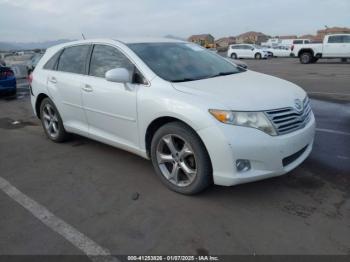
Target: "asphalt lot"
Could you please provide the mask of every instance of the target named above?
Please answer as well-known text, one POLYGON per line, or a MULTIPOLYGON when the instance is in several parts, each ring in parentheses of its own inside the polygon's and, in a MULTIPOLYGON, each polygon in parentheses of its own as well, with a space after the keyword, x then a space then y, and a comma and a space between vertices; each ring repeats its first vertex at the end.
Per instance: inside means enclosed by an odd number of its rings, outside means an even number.
MULTIPOLYGON (((350 63, 323 62, 311 65, 302 65, 295 59, 273 59, 266 61, 245 60, 250 69, 278 76, 296 83, 303 87, 312 97, 312 105, 318 125, 314 149, 310 157, 299 167, 287 175, 272 179, 228 188, 215 186, 197 196, 191 197, 179 195, 166 189, 155 176, 150 162, 127 152, 78 136, 63 144, 54 144, 46 138, 38 120, 32 114, 26 84, 22 86, 17 99, 0 99, 0 176, 16 188, 93 241, 113 254, 306 254, 350 254, 350 67, 350 63), (16 119, 21 123, 12 124, 16 119)), ((0 254, 82 254, 81 250, 43 223, 0 189, 0 254)))

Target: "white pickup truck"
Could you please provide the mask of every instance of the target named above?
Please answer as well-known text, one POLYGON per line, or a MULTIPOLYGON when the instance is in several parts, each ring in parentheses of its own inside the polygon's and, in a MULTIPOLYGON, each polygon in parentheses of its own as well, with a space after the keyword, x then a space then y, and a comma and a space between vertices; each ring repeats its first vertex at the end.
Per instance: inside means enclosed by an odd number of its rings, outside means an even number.
POLYGON ((335 34, 333 35, 326 35, 324 38, 323 43, 313 43, 297 45, 292 46, 292 53, 295 57, 299 57, 301 63, 304 64, 315 63, 318 59, 323 58, 341 58, 343 62, 350 58, 350 34, 335 34))

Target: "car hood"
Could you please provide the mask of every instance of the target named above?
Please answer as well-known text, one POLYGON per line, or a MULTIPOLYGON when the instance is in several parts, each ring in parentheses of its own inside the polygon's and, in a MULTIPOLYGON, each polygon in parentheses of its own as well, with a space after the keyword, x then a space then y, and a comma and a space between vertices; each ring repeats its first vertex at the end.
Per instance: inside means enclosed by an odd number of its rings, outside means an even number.
POLYGON ((174 88, 179 91, 196 95, 214 101, 219 101, 225 105, 227 109, 241 111, 255 111, 268 110, 295 106, 295 100, 298 99, 303 100, 306 95, 305 91, 296 85, 290 82, 271 76, 255 72, 248 70, 248 71, 236 74, 194 81, 177 83, 173 83, 174 88))

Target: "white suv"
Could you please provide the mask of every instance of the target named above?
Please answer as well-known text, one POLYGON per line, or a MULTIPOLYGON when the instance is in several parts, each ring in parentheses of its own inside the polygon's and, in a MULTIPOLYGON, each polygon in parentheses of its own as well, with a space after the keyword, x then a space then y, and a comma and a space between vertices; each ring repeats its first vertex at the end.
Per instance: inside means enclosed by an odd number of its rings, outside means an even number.
POLYGON ((55 142, 62 142, 67 139, 69 133, 76 133, 134 153, 151 160, 157 174, 162 182, 172 190, 185 194, 198 193, 212 183, 228 186, 281 175, 286 173, 298 166, 310 154, 314 140, 315 122, 306 93, 299 87, 289 82, 270 76, 246 70, 215 54, 192 43, 166 39, 141 40, 93 40, 79 41, 50 48, 39 62, 32 75, 32 92, 31 101, 35 114, 41 119, 43 127, 48 138, 55 142))
POLYGON ((269 56, 269 52, 263 48, 259 46, 250 44, 233 44, 235 45, 230 45, 227 52, 227 56, 233 59, 245 58, 264 59, 268 58, 269 56))

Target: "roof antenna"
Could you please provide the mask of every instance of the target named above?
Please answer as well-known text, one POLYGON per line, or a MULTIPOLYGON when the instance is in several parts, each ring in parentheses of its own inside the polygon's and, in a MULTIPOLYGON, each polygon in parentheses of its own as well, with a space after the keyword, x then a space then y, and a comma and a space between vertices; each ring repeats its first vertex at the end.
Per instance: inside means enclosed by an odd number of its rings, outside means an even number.
POLYGON ((82 32, 82 38, 85 40, 86 39, 84 34, 82 32))

